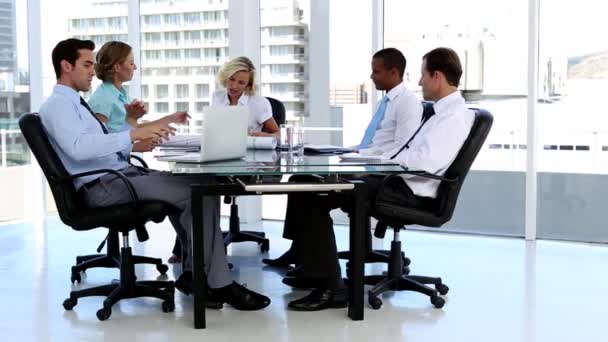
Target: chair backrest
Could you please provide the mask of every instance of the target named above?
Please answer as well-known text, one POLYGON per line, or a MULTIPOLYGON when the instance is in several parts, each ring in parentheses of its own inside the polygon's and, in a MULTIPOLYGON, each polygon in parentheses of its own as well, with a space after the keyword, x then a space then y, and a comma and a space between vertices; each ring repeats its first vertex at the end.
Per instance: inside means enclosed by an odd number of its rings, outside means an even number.
POLYGON ((286 119, 286 112, 284 104, 280 101, 274 98, 268 97, 265 98, 270 102, 272 109, 273 117, 278 126, 279 125, 284 124, 286 119))
POLYGON ((439 186, 436 199, 433 202, 432 208, 411 208, 398 205, 393 203, 377 202, 375 210, 379 219, 383 220, 390 226, 395 226, 411 224, 416 224, 433 227, 438 227, 449 221, 452 217, 460 190, 471 166, 484 143, 493 123, 493 117, 489 112, 483 109, 479 109, 471 108, 475 113, 475 117, 473 125, 468 136, 455 159, 446 172, 444 177, 457 180, 452 182, 443 181, 439 186))
POLYGON ((52 147, 47 134, 42 125, 40 117, 35 113, 28 113, 21 116, 19 120, 19 126, 24 137, 42 170, 50 186, 61 220, 71 226, 78 212, 85 208, 81 196, 78 195, 72 181, 59 181, 69 175, 59 157, 52 147))
POLYGON ((438 220, 442 224, 449 221, 452 217, 460 190, 469 171, 471 166, 482 147, 490 131, 493 121, 493 117, 488 111, 483 109, 471 108, 475 113, 475 119, 469 135, 455 159, 447 170, 444 176, 449 179, 458 179, 454 182, 442 182, 439 187, 437 200, 438 204, 437 214, 438 220))

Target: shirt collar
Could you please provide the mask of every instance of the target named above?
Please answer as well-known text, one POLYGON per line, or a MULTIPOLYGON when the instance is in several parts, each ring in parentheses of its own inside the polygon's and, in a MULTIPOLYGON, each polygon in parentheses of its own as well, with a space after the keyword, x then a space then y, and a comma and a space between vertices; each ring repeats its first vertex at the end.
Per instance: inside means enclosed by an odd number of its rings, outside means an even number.
POLYGON ((104 80, 103 85, 104 89, 108 92, 110 96, 115 97, 121 100, 126 103, 127 101, 127 95, 125 90, 122 86, 119 90, 113 83, 105 81, 104 80))
POLYGON ((405 91, 405 86, 403 82, 401 82, 396 86, 386 93, 386 95, 390 101, 393 101, 395 97, 397 97, 404 89, 405 91))
MULTIPOLYGON (((242 93, 237 102, 238 105, 246 106, 249 102, 250 98, 250 95, 245 94, 247 93, 242 93)), ((226 105, 230 105, 230 101, 228 95, 228 91, 226 90, 224 95, 223 98, 223 104, 226 105)))
POLYGON ((463 106, 465 105, 465 101, 461 94, 459 90, 457 90, 452 93, 442 98, 436 102, 433 106, 436 114, 439 114, 445 111, 447 108, 457 104, 463 106))
POLYGON ((78 92, 72 88, 68 86, 60 84, 56 84, 54 87, 53 92, 56 93, 61 94, 67 97, 71 100, 76 104, 80 104, 80 96, 78 92))

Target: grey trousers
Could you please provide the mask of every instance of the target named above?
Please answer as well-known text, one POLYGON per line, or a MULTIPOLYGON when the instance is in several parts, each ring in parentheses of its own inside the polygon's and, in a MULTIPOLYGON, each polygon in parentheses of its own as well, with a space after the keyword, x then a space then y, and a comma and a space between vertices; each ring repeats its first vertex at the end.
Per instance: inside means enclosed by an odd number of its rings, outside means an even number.
MULTIPOLYGON (((190 183, 216 183, 215 177, 204 178, 200 177, 175 176, 168 172, 152 171, 148 173, 141 169, 134 167, 130 167, 121 171, 133 185, 140 200, 157 200, 169 203, 179 209, 179 214, 169 216, 169 218, 183 244, 187 249, 188 256, 185 262, 186 271, 192 268, 192 224, 190 183)), ((232 281, 228 268, 220 224, 220 200, 218 196, 214 201, 207 201, 203 211, 203 217, 205 232, 204 258, 208 284, 212 289, 229 285, 232 281)), ((85 186, 84 191, 87 204, 91 207, 100 207, 129 202, 131 198, 124 182, 114 175, 108 174, 101 177, 99 182, 89 188, 85 186)))

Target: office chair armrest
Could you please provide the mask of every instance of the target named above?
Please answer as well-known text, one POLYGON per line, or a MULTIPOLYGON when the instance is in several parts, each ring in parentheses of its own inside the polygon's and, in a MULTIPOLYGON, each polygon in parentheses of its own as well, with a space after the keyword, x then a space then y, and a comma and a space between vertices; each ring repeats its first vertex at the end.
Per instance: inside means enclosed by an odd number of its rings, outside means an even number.
POLYGON ((86 176, 104 173, 110 173, 115 175, 124 182, 131 197, 134 208, 138 206, 139 198, 135 189, 131 182, 128 179, 128 178, 121 173, 115 170, 109 169, 101 169, 99 170, 95 170, 71 175, 67 177, 62 178, 57 181, 61 182, 72 181, 72 180, 86 176))
POLYGON ((450 183, 456 182, 458 181, 458 177, 454 178, 448 178, 429 173, 425 171, 407 171, 407 170, 403 172, 398 174, 393 174, 385 177, 382 182, 381 187, 386 186, 384 185, 392 179, 401 175, 406 174, 418 176, 437 180, 444 181, 450 183))
MULTIPOLYGON (((142 157, 135 155, 131 154, 130 157, 132 159, 133 159, 137 160, 141 167, 143 167, 147 169, 149 169, 149 168, 147 164, 142 157)), ((134 166, 134 165, 130 160, 129 162, 130 164, 134 166)))

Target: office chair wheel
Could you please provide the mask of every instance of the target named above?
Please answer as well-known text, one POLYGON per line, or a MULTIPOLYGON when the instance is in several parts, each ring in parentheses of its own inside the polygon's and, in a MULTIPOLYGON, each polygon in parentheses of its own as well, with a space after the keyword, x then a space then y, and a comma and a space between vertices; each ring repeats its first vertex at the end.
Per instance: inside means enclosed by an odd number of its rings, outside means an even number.
POLYGON ((173 312, 175 309, 175 305, 174 301, 165 301, 163 302, 162 303, 162 310, 163 312, 168 313, 173 312))
POLYGON ((440 297, 435 295, 436 296, 431 296, 430 301, 431 299, 431 303, 436 307, 434 308, 438 308, 438 309, 443 307, 445 303, 445 301, 444 299, 440 297))
POLYGON ((369 296, 368 298, 368 302, 371 307, 375 310, 376 310, 380 309, 383 304, 382 300, 380 298, 373 296, 369 296))
POLYGON ((269 250, 269 240, 267 239, 260 244, 260 249, 262 253, 267 253, 269 250))
POLYGON ((73 298, 68 298, 63 302, 63 306, 65 310, 72 310, 74 306, 78 305, 77 304, 77 300, 76 298, 72 299, 73 298))
POLYGON ((436 284, 435 287, 438 292, 442 295, 446 295, 448 293, 449 289, 449 287, 447 285, 443 284, 436 284))
POLYGON ((101 321, 105 321, 106 320, 110 317, 112 312, 111 308, 106 308, 104 307, 96 312, 96 314, 97 318, 101 321))
POLYGON ((234 266, 233 264, 229 262, 228 265, 229 270, 231 270, 235 267, 234 266))
POLYGON ((167 265, 163 264, 158 264, 156 267, 158 272, 163 275, 167 273, 168 269, 169 269, 167 265))
POLYGON ((70 278, 72 283, 79 282, 77 283, 81 283, 81 276, 80 272, 72 272, 71 274, 71 278, 70 278))

